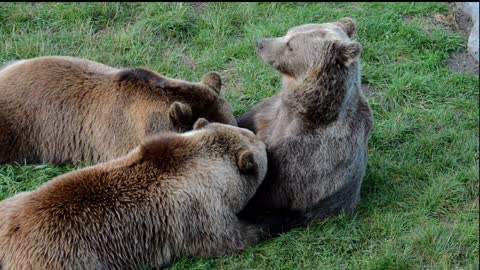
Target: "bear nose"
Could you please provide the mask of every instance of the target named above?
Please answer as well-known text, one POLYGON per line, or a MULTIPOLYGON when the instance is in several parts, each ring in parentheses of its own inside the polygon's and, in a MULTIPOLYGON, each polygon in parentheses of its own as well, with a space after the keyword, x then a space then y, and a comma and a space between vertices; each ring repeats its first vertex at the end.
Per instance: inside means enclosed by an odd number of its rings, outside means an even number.
POLYGON ((263 49, 263 40, 261 39, 257 39, 257 48, 259 49, 263 49))

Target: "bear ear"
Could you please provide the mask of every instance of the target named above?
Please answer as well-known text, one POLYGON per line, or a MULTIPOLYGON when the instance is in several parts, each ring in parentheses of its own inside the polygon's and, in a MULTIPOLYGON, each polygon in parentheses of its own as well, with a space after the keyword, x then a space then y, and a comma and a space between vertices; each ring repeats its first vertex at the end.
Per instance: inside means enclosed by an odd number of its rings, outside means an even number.
POLYGON ((237 165, 241 173, 246 174, 250 174, 256 172, 257 168, 257 165, 254 159, 253 153, 250 151, 245 149, 241 149, 237 154, 237 165))
POLYGON ((193 131, 194 130, 200 129, 206 126, 211 123, 206 119, 204 118, 200 118, 194 123, 193 127, 193 131))
POLYGON ((340 58, 343 63, 347 66, 351 64, 355 58, 359 56, 362 50, 362 47, 360 43, 356 42, 348 42, 338 41, 334 43, 334 45, 337 51, 337 54, 340 58))
POLYGON ((175 101, 170 107, 168 110, 168 114, 172 122, 178 125, 180 125, 191 121, 192 115, 192 111, 190 107, 190 106, 180 102, 175 101))
POLYGON ((337 22, 333 23, 335 24, 343 29, 350 38, 352 37, 356 30, 356 25, 355 21, 351 18, 347 17, 339 19, 337 22))
POLYGON ((169 92, 177 91, 181 89, 182 89, 182 84, 173 80, 163 77, 161 77, 157 79, 157 86, 164 90, 164 91, 169 92))
POLYGON ((214 72, 209 72, 202 77, 201 82, 211 88, 218 94, 220 93, 222 84, 220 75, 218 73, 214 72))

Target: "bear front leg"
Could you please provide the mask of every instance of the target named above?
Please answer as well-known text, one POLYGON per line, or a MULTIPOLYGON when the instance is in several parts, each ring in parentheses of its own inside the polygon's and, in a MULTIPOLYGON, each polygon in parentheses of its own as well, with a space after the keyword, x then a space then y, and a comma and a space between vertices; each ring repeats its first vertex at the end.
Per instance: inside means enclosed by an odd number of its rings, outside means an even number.
POLYGON ((222 243, 217 246, 222 247, 219 255, 224 256, 228 256, 237 254, 243 251, 249 247, 254 245, 263 239, 267 238, 267 233, 259 226, 242 221, 237 219, 237 224, 231 224, 225 231, 226 233, 222 234, 222 243))
POLYGON ((191 255, 198 257, 205 257, 210 258, 235 255, 258 242, 262 239, 266 238, 266 235, 260 227, 252 224, 249 224, 239 220, 235 216, 235 221, 223 223, 221 227, 217 227, 215 232, 212 234, 208 234, 202 233, 197 241, 193 241, 201 244, 189 247, 193 249, 191 255))

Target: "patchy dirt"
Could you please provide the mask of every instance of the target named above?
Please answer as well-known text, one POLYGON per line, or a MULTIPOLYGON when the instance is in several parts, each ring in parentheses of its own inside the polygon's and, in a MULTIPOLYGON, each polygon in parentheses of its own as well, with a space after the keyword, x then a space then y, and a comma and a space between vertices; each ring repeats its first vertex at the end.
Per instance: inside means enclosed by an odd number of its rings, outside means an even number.
POLYGON ((189 2, 188 4, 190 5, 196 14, 202 14, 204 11, 207 5, 207 2, 189 2))
POLYGON ((409 15, 406 15, 402 17, 402 21, 407 22, 407 23, 413 20, 413 17, 409 15))
POLYGON ((188 56, 184 54, 181 54, 180 58, 182 63, 187 66, 193 68, 191 69, 196 69, 197 64, 192 57, 188 56))
POLYGON ((241 93, 243 90, 243 84, 239 82, 234 84, 233 85, 227 82, 227 83, 222 85, 222 91, 224 91, 226 93, 234 92, 233 89, 236 91, 241 93))
POLYGON ((478 75, 479 73, 479 64, 469 53, 465 51, 466 52, 455 53, 450 56, 446 63, 450 70, 452 71, 466 73, 474 74, 478 75))
POLYGON ((244 87, 242 83, 235 80, 234 75, 237 70, 236 69, 235 63, 231 62, 230 62, 225 65, 225 69, 218 71, 222 79, 222 89, 225 93, 229 93, 233 92, 236 93, 240 92, 241 93, 243 91, 244 87))
POLYGON ((453 3, 451 5, 452 10, 451 15, 452 17, 450 21, 451 23, 451 29, 453 30, 462 32, 467 39, 473 26, 473 23, 470 17, 466 13, 459 9, 455 7, 453 3))
POLYGON ((186 52, 186 44, 182 47, 179 46, 177 49, 169 48, 165 48, 161 53, 159 57, 166 58, 164 59, 169 59, 169 61, 173 61, 178 64, 181 65, 186 66, 194 70, 196 69, 198 64, 188 52, 186 52))
POLYGON ((410 23, 415 21, 421 24, 422 29, 425 33, 430 34, 435 30, 441 29, 455 31, 464 31, 460 28, 469 23, 464 20, 469 18, 457 14, 457 10, 453 9, 446 14, 435 13, 430 16, 422 17, 409 16, 409 15, 402 17, 402 21, 406 23, 410 23))
MULTIPOLYGON (((470 17, 460 9, 456 8, 454 3, 450 4, 451 9, 446 15, 437 13, 429 17, 423 17, 419 18, 411 16, 402 16, 402 22, 409 23, 415 20, 419 20, 422 24, 425 32, 431 33, 433 29, 439 27, 453 31, 460 32, 467 42, 468 41, 468 37, 473 26, 473 23, 470 17)), ((474 74, 478 74, 479 70, 479 66, 475 59, 466 51, 451 54, 445 64, 453 71, 474 74)))
MULTIPOLYGON (((451 71, 466 73, 479 75, 479 63, 466 51, 454 53, 450 55, 449 59, 447 59, 446 64, 451 71)), ((468 37, 473 26, 473 22, 469 16, 461 10, 452 5, 452 11, 451 13, 453 18, 450 19, 450 28, 455 31, 461 32, 465 39, 468 41, 468 37)))

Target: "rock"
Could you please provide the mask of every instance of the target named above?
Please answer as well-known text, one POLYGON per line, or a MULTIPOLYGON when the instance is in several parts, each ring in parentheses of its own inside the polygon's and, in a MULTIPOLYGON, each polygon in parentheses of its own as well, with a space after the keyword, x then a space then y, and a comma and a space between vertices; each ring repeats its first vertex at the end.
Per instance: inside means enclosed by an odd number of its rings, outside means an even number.
POLYGON ((471 55, 475 58, 478 63, 479 59, 479 24, 478 20, 477 20, 470 34, 468 44, 468 50, 471 55))
POLYGON ((471 30, 468 41, 468 52, 474 57, 477 62, 479 61, 479 2, 455 2, 456 6, 470 16, 474 24, 473 28, 471 30))

